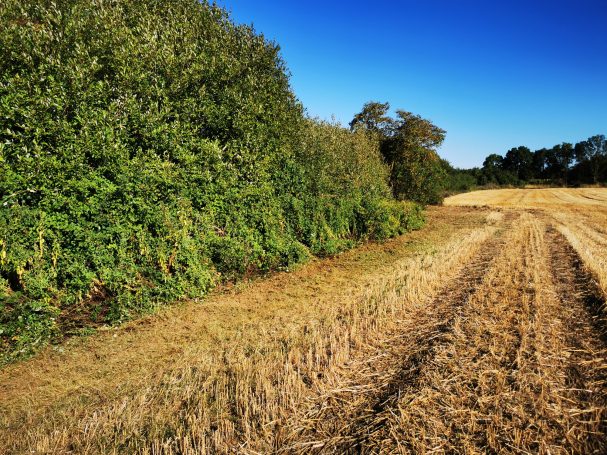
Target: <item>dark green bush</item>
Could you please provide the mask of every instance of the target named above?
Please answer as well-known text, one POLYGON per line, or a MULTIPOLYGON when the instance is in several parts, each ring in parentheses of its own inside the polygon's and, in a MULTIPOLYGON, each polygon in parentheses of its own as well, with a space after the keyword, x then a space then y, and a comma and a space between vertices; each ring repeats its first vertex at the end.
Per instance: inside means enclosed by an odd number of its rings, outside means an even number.
POLYGON ((447 174, 438 155, 435 151, 421 147, 405 148, 402 153, 402 160, 394 164, 392 174, 394 193, 397 198, 403 200, 413 200, 423 204, 439 204, 443 202, 445 178, 447 178, 447 174))
POLYGON ((333 254, 352 246, 360 238, 378 238, 365 222, 364 217, 360 215, 370 203, 391 198, 388 183, 388 168, 383 164, 379 147, 379 142, 363 132, 351 132, 335 124, 313 120, 307 120, 300 130, 300 145, 295 156, 304 174, 302 180, 308 184, 300 194, 300 209, 303 213, 291 221, 299 237, 316 255, 333 254))
POLYGON ((412 230, 418 229, 422 227, 425 221, 421 207, 417 204, 411 202, 382 199, 366 200, 360 213, 360 222, 363 230, 372 238, 381 240, 396 236, 412 230))
POLYGON ((56 335, 97 323, 119 322, 170 300, 203 295, 217 282, 291 266, 313 254, 332 254, 367 238, 385 238, 419 226, 420 214, 415 207, 390 202, 386 171, 376 144, 364 134, 352 133, 340 127, 306 119, 290 85, 278 48, 248 27, 234 25, 222 9, 194 0, 101 0, 27 1, 7 0, 0 5, 0 337, 3 351, 22 355, 56 335))

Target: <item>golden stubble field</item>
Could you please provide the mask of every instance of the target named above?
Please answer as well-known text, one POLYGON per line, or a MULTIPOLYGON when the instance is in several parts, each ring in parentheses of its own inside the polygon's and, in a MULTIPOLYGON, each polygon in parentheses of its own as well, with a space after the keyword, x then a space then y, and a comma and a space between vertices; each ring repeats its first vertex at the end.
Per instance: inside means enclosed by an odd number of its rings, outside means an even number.
POLYGON ((607 454, 607 364, 604 308, 607 291, 607 189, 485 190, 451 197, 444 207, 428 209, 429 225, 418 232, 381 244, 370 244, 331 259, 315 261, 290 274, 280 274, 214 295, 202 303, 189 302, 166 310, 157 315, 46 350, 34 358, 0 370, 0 453, 467 453, 607 454))
POLYGON ((607 188, 589 188, 571 189, 555 188, 553 189, 513 189, 478 191, 454 196, 445 200, 445 205, 452 206, 474 206, 497 207, 524 210, 533 212, 551 226, 564 235, 569 243, 583 259, 585 267, 591 271, 601 287, 603 294, 607 296, 607 188))

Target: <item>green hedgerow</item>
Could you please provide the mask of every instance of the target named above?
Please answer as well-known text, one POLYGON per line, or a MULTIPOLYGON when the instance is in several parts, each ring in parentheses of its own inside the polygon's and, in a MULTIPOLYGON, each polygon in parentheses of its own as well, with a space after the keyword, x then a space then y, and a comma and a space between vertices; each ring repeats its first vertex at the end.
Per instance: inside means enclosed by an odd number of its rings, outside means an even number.
POLYGON ((96 323, 116 323, 176 299, 205 295, 217 282, 282 268, 306 259, 311 254, 332 254, 366 238, 386 238, 417 226, 419 214, 390 202, 387 171, 376 144, 363 133, 352 133, 339 126, 307 119, 291 88, 278 46, 246 26, 235 25, 222 8, 195 0, 64 0, 60 1, 6 0, 0 6, 0 334, 2 351, 20 355, 66 331, 96 323))

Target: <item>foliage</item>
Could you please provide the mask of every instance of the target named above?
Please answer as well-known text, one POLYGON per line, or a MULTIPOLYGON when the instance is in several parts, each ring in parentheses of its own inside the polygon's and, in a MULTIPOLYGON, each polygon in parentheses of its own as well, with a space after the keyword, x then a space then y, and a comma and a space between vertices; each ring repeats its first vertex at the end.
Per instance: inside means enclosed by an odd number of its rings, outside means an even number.
POLYGON ((349 124, 351 130, 364 130, 368 132, 378 133, 383 136, 391 136, 395 127, 395 121, 388 114, 390 107, 389 103, 383 103, 371 101, 364 104, 360 113, 355 114, 354 118, 349 124))
POLYGON ((8 0, 0 6, 0 273, 0 337, 4 349, 20 355, 75 326, 121 321, 175 299, 203 295, 219 281, 291 266, 313 253, 332 254, 366 238, 382 238, 419 226, 417 209, 389 202, 388 171, 380 157, 379 144, 364 134, 306 119, 290 87, 287 73, 277 45, 267 41, 250 27, 234 25, 221 8, 194 0, 100 0, 93 9, 88 1, 43 2, 8 0))
POLYGON ((443 190, 444 170, 436 150, 444 140, 446 132, 420 116, 403 110, 397 110, 395 119, 386 115, 390 107, 389 103, 368 102, 363 107, 362 111, 354 116, 350 126, 353 131, 365 131, 372 136, 380 138, 382 156, 391 169, 390 181, 393 193, 396 198, 402 200, 411 200, 424 204, 434 204, 442 202, 443 190))
POLYGON ((558 144, 549 149, 545 148, 539 149, 533 152, 525 146, 520 146, 509 150, 504 157, 497 154, 491 154, 487 156, 481 169, 457 170, 447 168, 447 186, 452 192, 466 191, 476 186, 522 186, 528 183, 546 185, 571 185, 607 183, 607 141, 604 135, 595 135, 585 141, 577 142, 575 146, 570 143, 558 144), (475 182, 467 188, 463 184, 458 191, 453 179, 461 172, 465 172, 469 177, 473 177, 475 182))
MULTIPOLYGON (((301 130, 301 147, 297 149, 296 158, 304 171, 303 180, 311 185, 301 192, 300 200, 303 217, 296 209, 291 212, 297 216, 292 222, 300 239, 309 246, 314 254, 333 254, 351 246, 360 237, 385 238, 389 235, 377 234, 389 230, 393 236, 401 232, 397 229, 376 226, 382 216, 378 211, 385 211, 386 216, 391 215, 393 206, 386 202, 390 197, 387 167, 383 164, 377 139, 360 131, 351 132, 338 125, 316 120, 307 120, 301 130)), ((391 220, 385 219, 386 223, 391 224, 391 220)), ((402 213, 409 213, 404 208, 402 213)))
POLYGON ((479 177, 479 185, 486 185, 495 184, 500 185, 515 185, 519 183, 516 175, 507 169, 502 156, 495 154, 491 154, 484 160, 481 174, 479 177))
POLYGON ((479 168, 465 169, 454 168, 447 160, 442 159, 441 164, 444 170, 445 176, 443 183, 443 192, 445 196, 453 194, 465 192, 473 190, 477 186, 480 170, 479 168))
POLYGON ((395 196, 401 200, 412 200, 424 204, 438 204, 442 202, 444 181, 446 174, 437 153, 426 148, 420 147, 408 147, 400 145, 397 141, 396 146, 400 149, 399 160, 393 164, 392 180, 392 184, 395 196))
POLYGON ((504 157, 502 165, 504 170, 509 172, 519 180, 525 181, 531 179, 533 176, 533 154, 530 149, 524 146, 518 146, 520 147, 513 148, 508 151, 504 157))
POLYGON ((574 158, 574 146, 570 143, 562 143, 553 147, 548 156, 549 165, 552 169, 556 169, 557 172, 553 171, 554 175, 560 177, 566 186, 568 182, 568 175, 571 164, 574 158))
POLYGON ((586 140, 576 144, 574 149, 576 158, 579 164, 585 168, 587 172, 582 172, 578 179, 583 180, 587 182, 596 184, 600 181, 607 181, 607 140, 604 135, 595 135, 586 140))

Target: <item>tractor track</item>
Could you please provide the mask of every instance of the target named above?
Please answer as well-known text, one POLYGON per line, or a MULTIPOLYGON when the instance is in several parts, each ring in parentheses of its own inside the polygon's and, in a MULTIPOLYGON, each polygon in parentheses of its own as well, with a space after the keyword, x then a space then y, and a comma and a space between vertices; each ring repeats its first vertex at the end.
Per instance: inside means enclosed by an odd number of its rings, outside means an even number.
POLYGON ((326 385, 303 413, 289 423, 289 433, 275 447, 275 453, 418 453, 431 450, 437 453, 553 453, 598 454, 607 451, 607 363, 604 320, 601 316, 601 295, 595 281, 571 246, 541 212, 527 213, 516 236, 495 236, 487 240, 476 255, 430 304, 431 314, 419 316, 415 324, 405 324, 381 343, 364 353, 365 358, 350 365, 340 380, 326 385), (516 245, 509 251, 504 251, 510 242, 516 245))
POLYGON ((607 334, 604 316, 601 309, 606 304, 594 277, 585 267, 579 256, 561 233, 549 225, 547 232, 549 240, 552 274, 562 307, 566 327, 568 351, 569 356, 565 370, 566 380, 566 387, 563 393, 571 403, 575 403, 570 432, 577 431, 578 437, 572 442, 579 453, 605 453, 607 449, 607 373, 605 366, 607 359, 607 334))
MULTIPOLYGON (((383 416, 396 406, 403 389, 414 389, 419 385, 420 373, 425 364, 447 343, 455 320, 459 317, 468 300, 482 281, 496 255, 504 245, 504 237, 500 233, 485 241, 478 252, 432 301, 426 307, 432 310, 421 314, 413 324, 404 324, 399 331, 388 335, 380 346, 372 347, 373 352, 366 352, 362 361, 349 366, 351 375, 347 375, 337 387, 324 391, 303 417, 299 415, 299 421, 289 423, 292 429, 290 435, 278 445, 276 453, 366 453, 367 441, 375 437, 382 430, 383 416)), ((509 215, 507 221, 509 225, 512 221, 513 215, 509 215)))

